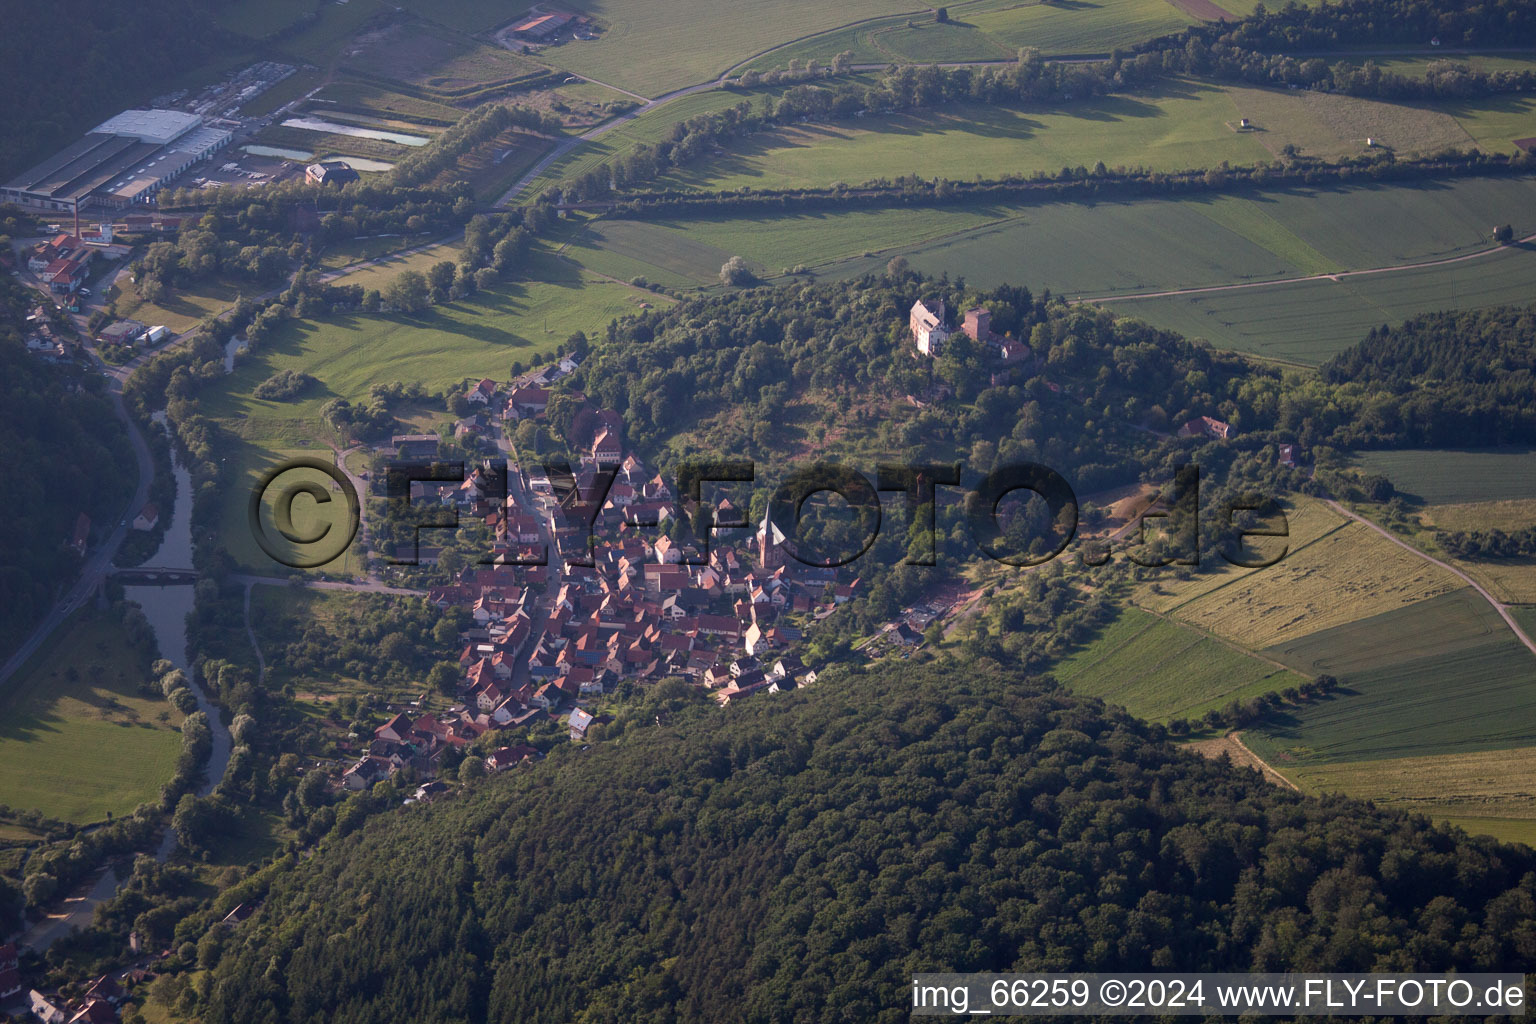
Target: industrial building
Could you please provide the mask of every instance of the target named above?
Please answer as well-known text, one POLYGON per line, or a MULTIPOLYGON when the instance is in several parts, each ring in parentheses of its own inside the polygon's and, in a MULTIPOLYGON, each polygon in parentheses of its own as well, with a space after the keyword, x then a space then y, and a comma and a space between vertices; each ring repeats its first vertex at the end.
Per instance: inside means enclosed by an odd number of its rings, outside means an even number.
POLYGON ((231 142, 232 132, 204 123, 204 117, 177 110, 128 110, 104 122, 80 140, 0 187, 0 201, 34 209, 75 212, 92 205, 120 209, 136 202, 146 202, 169 180, 231 142))

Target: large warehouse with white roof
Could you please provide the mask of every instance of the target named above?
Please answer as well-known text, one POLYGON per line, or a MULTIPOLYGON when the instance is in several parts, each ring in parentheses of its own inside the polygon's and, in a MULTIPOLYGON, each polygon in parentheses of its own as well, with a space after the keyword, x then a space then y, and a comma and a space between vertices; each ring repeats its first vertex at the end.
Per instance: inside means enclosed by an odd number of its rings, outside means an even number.
POLYGON ((204 124, 203 116, 179 111, 154 109, 125 111, 98 126, 75 143, 0 187, 0 201, 45 210, 72 212, 93 205, 115 209, 147 200, 166 182, 232 141, 232 132, 204 124))

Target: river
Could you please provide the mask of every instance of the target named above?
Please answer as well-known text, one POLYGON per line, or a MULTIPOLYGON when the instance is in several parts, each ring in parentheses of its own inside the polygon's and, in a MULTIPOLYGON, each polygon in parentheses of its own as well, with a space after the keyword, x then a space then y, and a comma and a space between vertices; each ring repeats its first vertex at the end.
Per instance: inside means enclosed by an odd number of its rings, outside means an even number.
MULTIPOLYGON (((124 587, 125 598, 139 604, 155 633, 161 656, 192 676, 187 637, 187 617, 193 610, 195 590, 191 585, 124 587)), ((88 927, 99 905, 112 897, 123 881, 109 868, 85 891, 75 893, 64 901, 61 913, 38 922, 16 939, 20 944, 41 952, 75 929, 88 927)), ((163 568, 192 569, 191 516, 192 490, 189 470, 173 455, 175 498, 171 521, 159 549, 143 564, 163 568)), ((221 721, 219 709, 210 702, 201 687, 194 682, 191 688, 200 709, 207 715, 212 733, 212 745, 204 781, 196 792, 206 796, 221 778, 231 756, 232 742, 228 728, 221 721)), ((168 827, 155 854, 161 862, 168 858, 175 844, 174 834, 168 827)), ((163 413, 156 413, 156 423, 170 435, 163 413)))
MULTIPOLYGON (((187 637, 187 617, 194 609, 195 588, 187 585, 172 586, 136 586, 124 588, 125 598, 140 605, 156 635, 161 656, 192 676, 187 637)), ((192 497, 190 473, 178 457, 174 457, 175 501, 171 520, 160 547, 144 564, 160 568, 193 569, 190 517, 192 497)), ((198 791, 200 796, 209 793, 221 777, 230 757, 232 744, 228 728, 221 722, 219 709, 209 701, 201 686, 194 684, 192 690, 200 709, 207 714, 212 733, 212 747, 205 780, 198 791)), ((169 433, 162 414, 157 414, 157 422, 169 433)), ((162 858, 170 851, 165 845, 161 852, 162 858)))

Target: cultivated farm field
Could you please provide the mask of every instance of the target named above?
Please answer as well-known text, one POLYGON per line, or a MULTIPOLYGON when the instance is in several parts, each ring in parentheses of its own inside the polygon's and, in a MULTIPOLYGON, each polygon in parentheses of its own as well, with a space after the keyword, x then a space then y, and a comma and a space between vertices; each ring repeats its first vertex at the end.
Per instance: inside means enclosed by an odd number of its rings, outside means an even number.
POLYGON ((1351 673, 1345 680, 1345 689, 1330 700, 1280 712, 1248 731, 1248 741, 1253 750, 1283 773, 1295 765, 1456 753, 1536 745, 1536 692, 1529 683, 1536 672, 1536 659, 1507 629, 1502 636, 1492 635, 1479 642, 1458 643, 1441 652, 1379 668, 1351 673))
POLYGON ((1235 649, 1194 630, 1134 608, 1124 608, 1090 645, 1057 663, 1051 673, 1074 692, 1124 706, 1136 716, 1155 721, 1198 717, 1210 708, 1302 684, 1304 677, 1273 663, 1235 649))
POLYGON ((1175 608, 1176 617, 1248 647, 1262 648, 1458 589, 1464 585, 1449 573, 1387 541, 1364 524, 1350 523, 1291 553, 1273 566, 1259 570, 1175 608))
POLYGON ((1356 464, 1364 471, 1383 474, 1393 481, 1399 492, 1410 494, 1432 506, 1479 502, 1536 500, 1536 449, 1526 448, 1502 449, 1436 450, 1425 449, 1362 452, 1357 455, 1356 464))
POLYGON ((1294 767, 1287 773, 1304 791, 1319 794, 1341 792, 1387 806, 1449 820, 1474 833, 1490 834, 1508 841, 1532 842, 1536 837, 1536 747, 1447 755, 1398 758, 1294 767))
MULTIPOLYGON (((1133 600, 1136 604, 1156 613, 1167 614, 1204 596, 1272 569, 1238 567, 1226 562, 1213 552, 1202 552, 1202 572, 1185 574, 1185 579, 1169 570, 1162 570, 1136 589, 1133 600)), ((1322 502, 1306 498, 1296 498, 1294 507, 1286 511, 1287 538, 1265 539, 1264 544, 1285 544, 1286 553, 1280 564, 1302 552, 1309 546, 1343 527, 1348 521, 1322 502)), ((1276 552, 1267 547, 1264 553, 1272 557, 1276 552)))
POLYGON ((172 777, 181 748, 179 726, 183 716, 161 697, 147 695, 138 688, 149 682, 122 624, 103 612, 83 611, 66 623, 18 673, 4 695, 4 724, 0 728, 0 802, 15 808, 38 810, 53 818, 84 823, 130 812, 139 804, 157 799, 161 786, 172 777))

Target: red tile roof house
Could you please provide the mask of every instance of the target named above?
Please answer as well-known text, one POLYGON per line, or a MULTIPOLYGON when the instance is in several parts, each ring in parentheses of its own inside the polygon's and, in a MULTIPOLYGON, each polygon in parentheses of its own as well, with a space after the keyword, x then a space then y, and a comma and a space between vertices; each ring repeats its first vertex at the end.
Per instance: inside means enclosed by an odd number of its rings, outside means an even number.
POLYGON ((495 397, 497 389, 495 382, 488 379, 483 379, 467 392, 466 397, 469 402, 480 404, 487 404, 495 397))
POLYGON ((1187 422, 1181 426, 1177 432, 1177 436, 1185 438, 1203 436, 1218 439, 1228 439, 1231 435, 1231 426, 1227 423, 1208 416, 1201 416, 1187 422))
POLYGON ((487 768, 493 771, 503 771, 529 760, 536 760, 540 758, 539 752, 536 748, 526 745, 517 745, 497 749, 485 758, 487 768))

